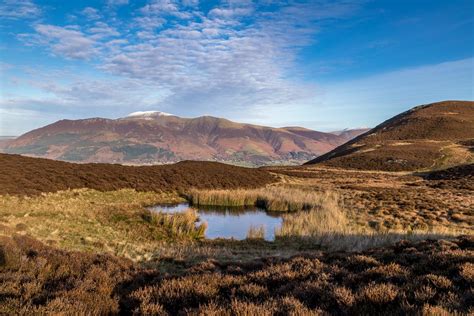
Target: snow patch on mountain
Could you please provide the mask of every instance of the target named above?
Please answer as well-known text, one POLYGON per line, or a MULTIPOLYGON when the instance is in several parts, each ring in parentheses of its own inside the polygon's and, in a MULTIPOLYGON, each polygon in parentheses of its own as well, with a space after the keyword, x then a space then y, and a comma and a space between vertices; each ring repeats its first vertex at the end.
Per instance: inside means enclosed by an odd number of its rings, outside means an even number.
POLYGON ((142 117, 149 118, 147 117, 165 116, 172 116, 174 115, 169 113, 158 111, 138 111, 136 112, 130 113, 127 117, 142 117))

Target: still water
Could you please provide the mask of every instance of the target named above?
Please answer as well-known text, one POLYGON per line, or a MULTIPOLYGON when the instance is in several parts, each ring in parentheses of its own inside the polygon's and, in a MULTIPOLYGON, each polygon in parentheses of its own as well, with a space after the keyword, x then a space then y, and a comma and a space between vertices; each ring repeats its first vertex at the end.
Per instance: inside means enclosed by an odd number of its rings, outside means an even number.
POLYGON ((238 207, 193 207, 186 203, 172 205, 159 205, 148 208, 153 211, 165 213, 176 213, 183 212, 189 208, 196 209, 199 215, 200 222, 207 222, 208 226, 205 235, 207 239, 222 238, 233 238, 239 240, 245 239, 248 231, 251 227, 259 227, 263 226, 265 230, 265 240, 274 240, 275 234, 275 229, 281 228, 282 220, 280 214, 275 214, 269 213, 262 209, 253 207, 248 207, 242 208, 238 207))

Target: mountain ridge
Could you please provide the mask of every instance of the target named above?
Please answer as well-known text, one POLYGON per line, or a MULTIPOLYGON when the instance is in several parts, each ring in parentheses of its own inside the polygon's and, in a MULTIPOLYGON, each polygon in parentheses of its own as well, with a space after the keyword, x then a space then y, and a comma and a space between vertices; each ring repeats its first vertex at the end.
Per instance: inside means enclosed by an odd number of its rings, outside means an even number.
MULTIPOLYGON (((298 127, 277 128, 244 123, 238 123, 222 118, 210 116, 203 116, 192 118, 184 118, 158 111, 141 111, 119 119, 95 118, 72 120, 64 119, 43 127, 28 132, 9 142, 3 150, 6 153, 17 154, 75 162, 93 162, 135 164, 141 165, 145 164, 170 163, 186 160, 206 160, 256 166, 281 163, 290 164, 299 164, 326 152, 347 141, 353 135, 336 135, 298 127)), ((363 131, 355 131, 356 134, 363 131)))

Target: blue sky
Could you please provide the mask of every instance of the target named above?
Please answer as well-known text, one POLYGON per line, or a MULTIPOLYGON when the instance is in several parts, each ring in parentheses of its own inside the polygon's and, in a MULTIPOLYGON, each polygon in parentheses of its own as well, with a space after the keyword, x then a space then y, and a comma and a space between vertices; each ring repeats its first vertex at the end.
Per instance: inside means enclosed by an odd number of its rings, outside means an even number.
POLYGON ((243 122, 274 126, 298 125, 318 130, 328 131, 349 127, 372 126, 412 106, 447 99, 473 100, 474 44, 474 2, 457 0, 325 1, 280 1, 116 0, 72 1, 0 0, 0 135, 17 135, 63 118, 109 117, 118 118, 139 110, 159 110, 186 117, 211 115, 243 122))

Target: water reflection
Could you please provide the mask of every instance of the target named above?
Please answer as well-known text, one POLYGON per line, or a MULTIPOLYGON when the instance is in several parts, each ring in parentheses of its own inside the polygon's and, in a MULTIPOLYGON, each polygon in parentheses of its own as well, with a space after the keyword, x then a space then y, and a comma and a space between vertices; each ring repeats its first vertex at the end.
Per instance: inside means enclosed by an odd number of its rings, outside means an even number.
POLYGON ((149 208, 154 211, 173 214, 174 213, 184 212, 187 208, 192 208, 197 210, 201 222, 207 222, 208 225, 205 236, 210 239, 219 238, 232 238, 241 240, 246 238, 248 230, 252 227, 259 227, 263 226, 265 230, 265 234, 264 238, 267 240, 274 240, 275 234, 275 229, 281 228, 282 220, 281 215, 277 213, 269 213, 262 209, 253 207, 191 207, 186 203, 174 205, 159 205, 149 208))

